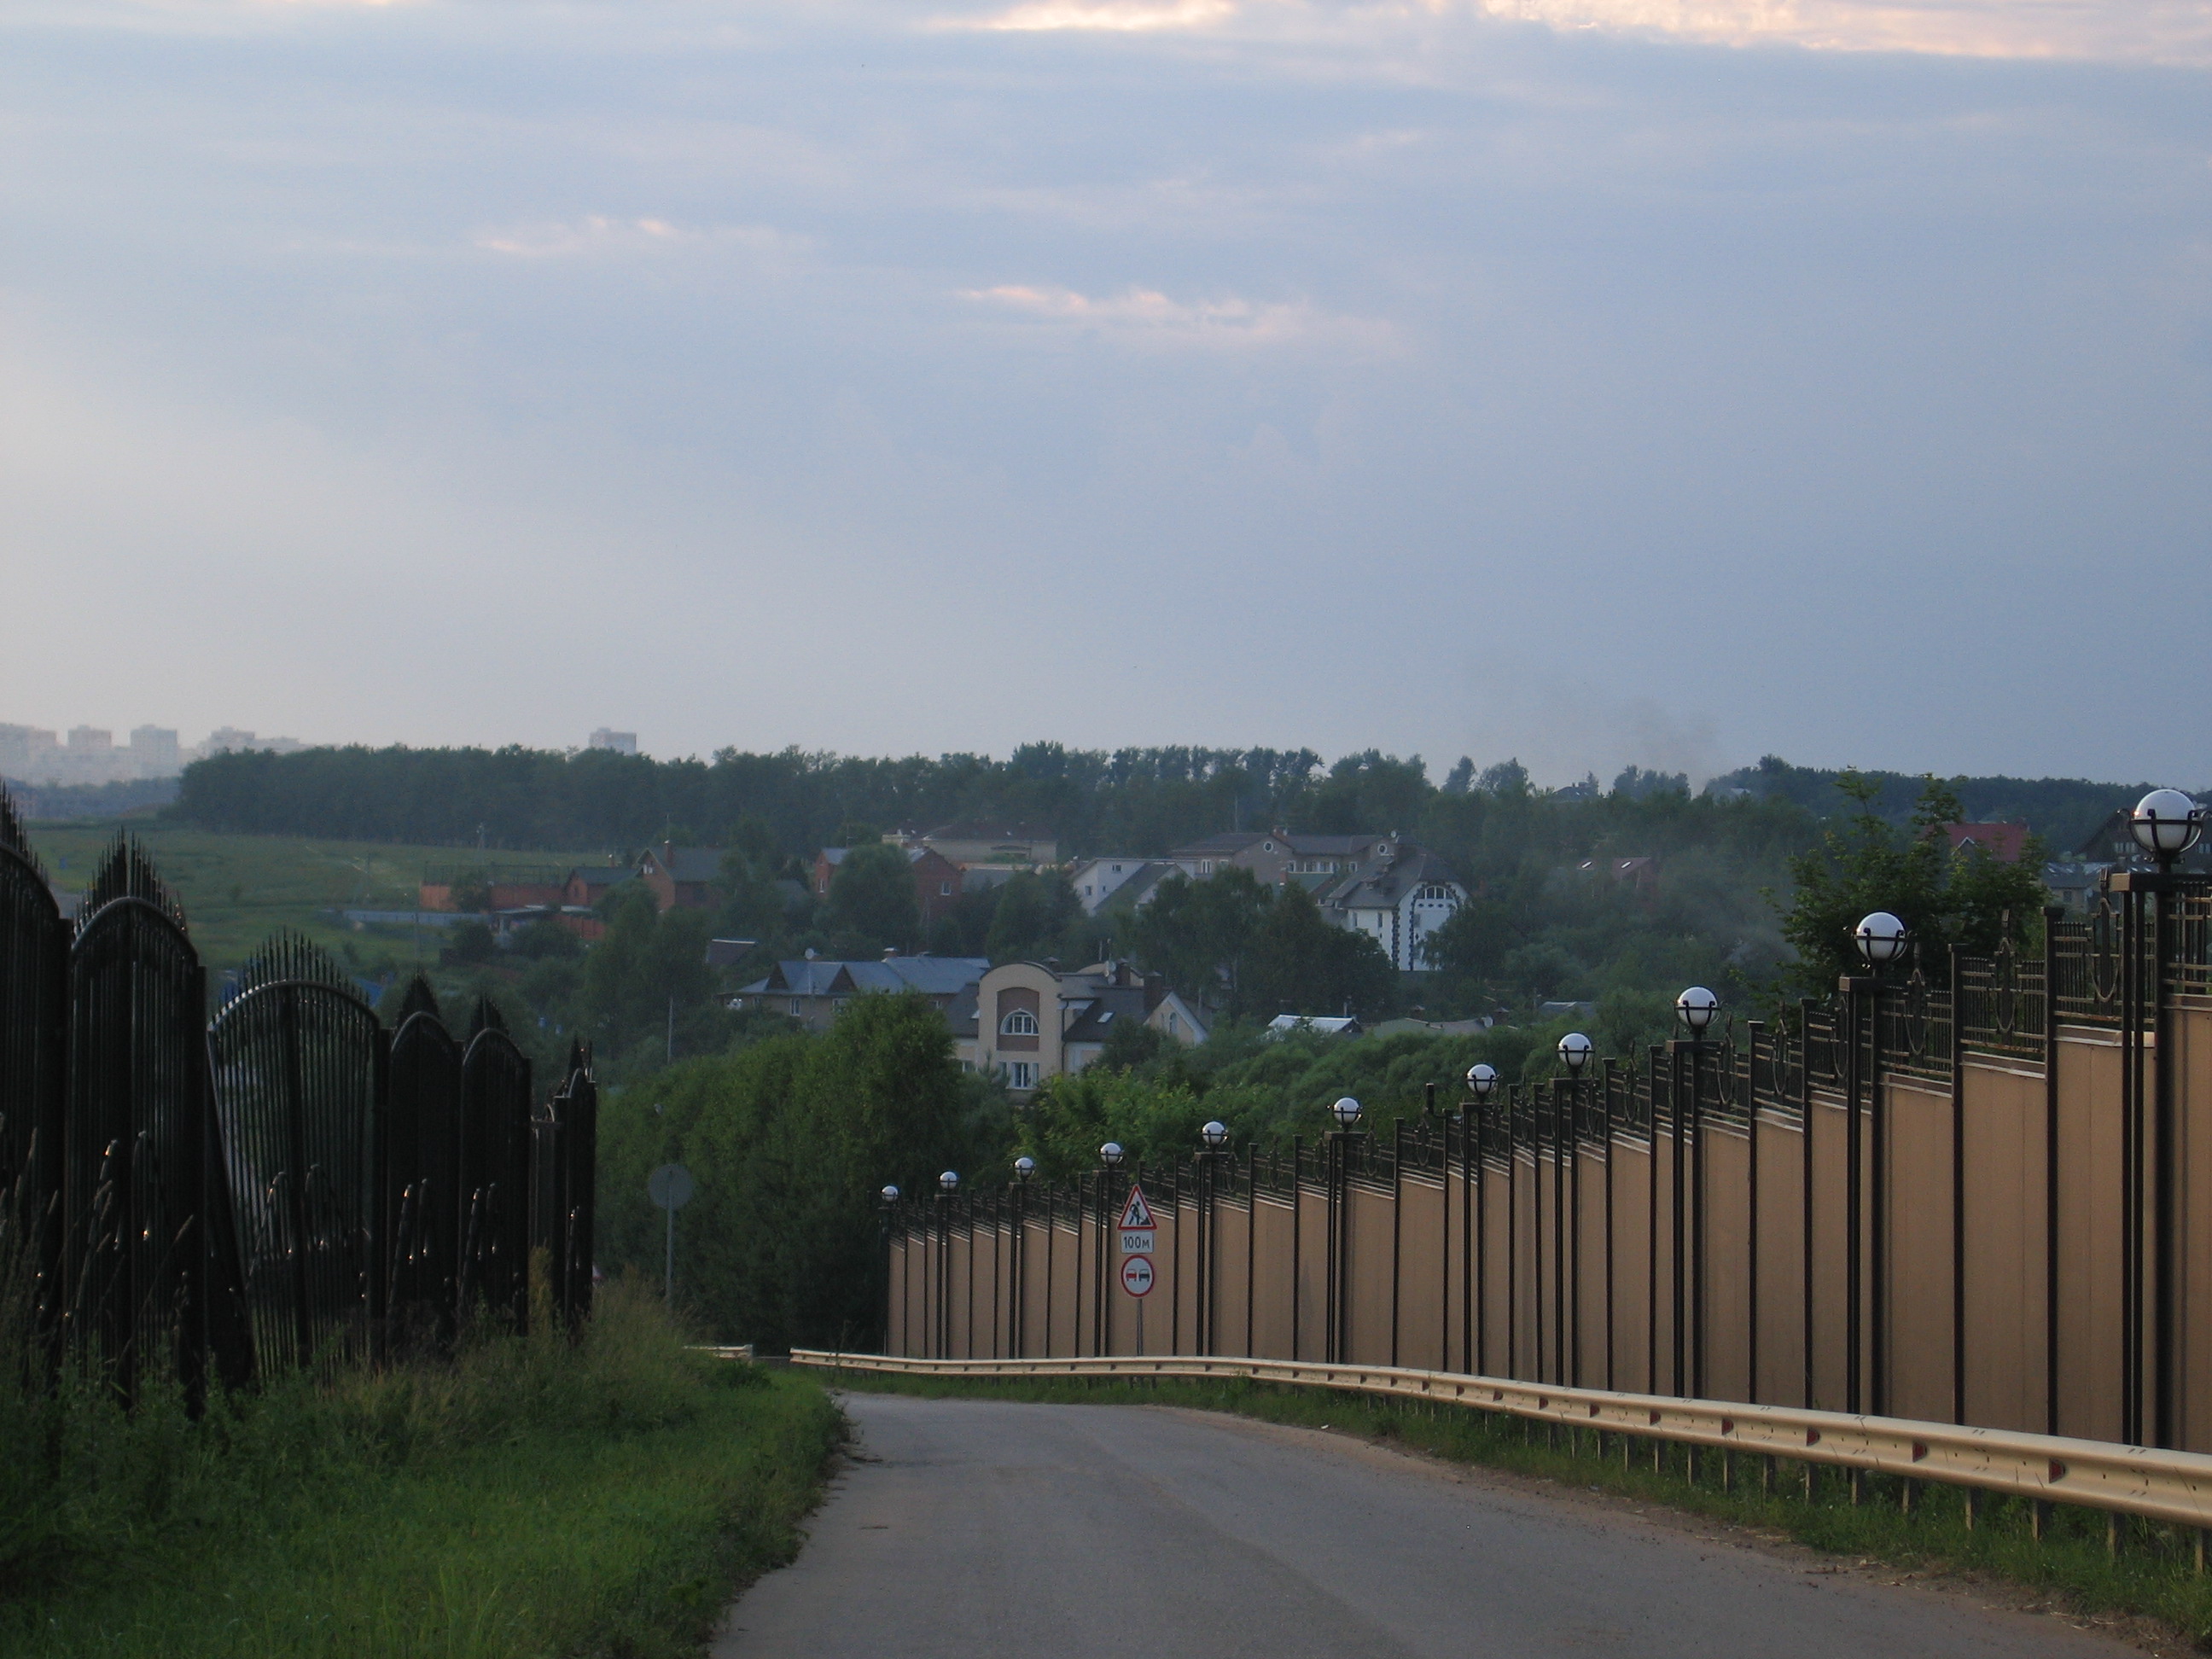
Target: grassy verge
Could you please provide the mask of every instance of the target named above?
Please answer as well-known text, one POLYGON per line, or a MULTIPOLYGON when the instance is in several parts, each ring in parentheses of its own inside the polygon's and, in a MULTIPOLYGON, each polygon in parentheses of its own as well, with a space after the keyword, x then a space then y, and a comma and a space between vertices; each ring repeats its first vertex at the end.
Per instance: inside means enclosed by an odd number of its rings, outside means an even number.
POLYGON ((586 1654, 643 1659, 695 1652, 737 1589, 793 1552, 840 1430, 836 1412, 814 1379, 693 1357, 645 1298, 611 1297, 584 1342, 497 1340, 477 1344, 458 1363, 275 1382, 255 1397, 222 1402, 197 1424, 158 1397, 130 1419, 80 1389, 13 1407, 0 1475, 0 1647, 9 1656, 252 1659, 431 1655, 453 1659, 586 1654))
POLYGON ((1686 1448, 1622 1435, 1561 1430, 1463 1407, 1398 1401, 1340 1391, 1236 1381, 925 1378, 853 1371, 833 1374, 840 1388, 936 1397, 978 1397, 1067 1403, 1168 1405, 1232 1413, 1279 1423, 1340 1431, 1401 1444, 1414 1450, 1689 1510, 1766 1537, 1928 1574, 2002 1578, 2033 1589, 2054 1604, 2081 1613, 2140 1615, 2168 1626, 2199 1647, 2212 1648, 2212 1577, 2198 1573, 2195 1530, 2130 1521, 2114 1531, 2103 1511, 2050 1505, 2038 1539, 2032 1502, 1982 1494, 1971 1520, 1963 1489, 1884 1477, 1865 1476, 1855 1495, 1847 1474, 1791 1460, 1705 1452, 1693 1465, 1686 1448))

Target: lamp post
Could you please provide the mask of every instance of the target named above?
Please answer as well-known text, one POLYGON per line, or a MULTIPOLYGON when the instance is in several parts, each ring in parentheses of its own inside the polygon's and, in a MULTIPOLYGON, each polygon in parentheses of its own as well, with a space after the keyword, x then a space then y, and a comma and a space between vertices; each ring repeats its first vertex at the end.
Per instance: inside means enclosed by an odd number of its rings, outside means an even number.
POLYGON ((1094 1356, 1106 1353, 1110 1336, 1110 1304, 1109 1297, 1112 1268, 1109 1243, 1113 1229, 1114 1176, 1126 1158, 1125 1150, 1118 1142, 1109 1140, 1099 1146, 1096 1179, 1099 1194, 1097 1217, 1097 1243, 1094 1255, 1094 1356))
POLYGON ((1229 1135, 1226 1126, 1216 1119, 1203 1125, 1200 1133, 1203 1149, 1199 1155, 1199 1173, 1201 1184, 1198 1215, 1200 1236, 1197 1242, 1194 1344, 1200 1355, 1212 1357, 1217 1346, 1218 1243, 1218 1217, 1216 1212, 1219 1171, 1229 1135))
POLYGON ((1572 1386, 1579 1382, 1580 1364, 1579 1297, 1580 1194, 1579 1146, 1575 1117, 1581 1079, 1595 1052, 1595 1044, 1584 1033, 1570 1032, 1560 1039, 1556 1051, 1566 1073, 1564 1086, 1553 1090, 1553 1362, 1558 1382, 1572 1386))
POLYGON ((2174 917, 2180 896, 2205 892, 2207 878, 2179 872, 2175 865, 2204 835, 2207 811, 2181 791, 2163 788, 2147 793, 2130 811, 2128 825, 2136 845, 2153 860, 2154 870, 2110 871, 2104 880, 2106 893, 2122 895, 2124 1166, 2127 1267, 2124 1276, 2127 1342, 2124 1367, 2124 1439, 2164 1448, 2175 1444, 2179 1252, 2177 1249, 2177 1128, 2173 1079, 2174 1023, 2172 1018, 2174 917), (2148 1088, 2145 1089, 2143 1047, 2146 1026, 2151 1034, 2148 1088))
POLYGON ((1499 1073, 1487 1063, 1477 1062, 1465 1074, 1471 1103, 1462 1112, 1462 1370, 1487 1374, 1486 1310, 1487 1276, 1486 1169, 1484 1160, 1489 1106, 1499 1084, 1499 1073))
MULTIPOLYGON (((908 1310, 902 1294, 894 1303, 894 1292, 888 1271, 888 1244, 900 1196, 900 1189, 895 1185, 887 1184, 879 1190, 879 1255, 886 1262, 886 1275, 884 1334, 884 1346, 886 1352, 891 1351, 891 1314, 895 1304, 902 1314, 900 1350, 904 1350, 908 1310)), ((899 1288, 902 1291, 905 1288, 902 1282, 899 1288)))
POLYGON ((1849 1018, 1846 1036, 1846 1411, 1870 1409, 1879 1414, 1886 1410, 1886 1315, 1885 1118, 1880 1100, 1878 999, 1885 970, 1905 957, 1911 944, 1911 933, 1901 919, 1885 910, 1864 915, 1853 929, 1852 940, 1869 972, 1838 981, 1849 1018), (1871 1115, 1872 1214, 1868 1214, 1866 1125, 1871 1115), (1864 1280, 1869 1268, 1874 1283, 1870 1298, 1864 1280), (1863 1389, 1863 1373, 1869 1371, 1870 1387, 1863 1389))
POLYGON ((1356 1097, 1340 1096, 1328 1109, 1335 1128, 1328 1133, 1328 1218, 1325 1273, 1327 1289, 1325 1361, 1342 1364, 1346 1353, 1349 1322, 1347 1291, 1349 1226, 1348 1183, 1350 1165, 1362 1109, 1356 1097))
POLYGON ((1705 987, 1692 986, 1678 994, 1674 1006, 1677 1018, 1688 1036, 1669 1042, 1670 1054, 1690 1061, 1687 1094, 1679 1087, 1680 1061, 1669 1069, 1675 1088, 1672 1269, 1674 1373, 1676 1394, 1704 1398, 1705 1389, 1706 1321, 1706 1164, 1702 1118, 1702 1059, 1709 1046, 1707 1034, 1718 1013, 1718 998, 1705 987), (1689 1355, 1686 1385, 1685 1348, 1689 1355))
POLYGON ((1008 1352, 1012 1358, 1024 1358, 1026 1259, 1026 1193, 1036 1168, 1034 1158, 1024 1155, 1013 1161, 1012 1248, 1009 1275, 1008 1352))
POLYGON ((957 1172, 947 1169, 939 1175, 935 1205, 938 1240, 937 1257, 938 1305, 937 1358, 950 1358, 951 1326, 950 1300, 952 1276, 950 1255, 951 1230, 951 1203, 960 1182, 957 1172))

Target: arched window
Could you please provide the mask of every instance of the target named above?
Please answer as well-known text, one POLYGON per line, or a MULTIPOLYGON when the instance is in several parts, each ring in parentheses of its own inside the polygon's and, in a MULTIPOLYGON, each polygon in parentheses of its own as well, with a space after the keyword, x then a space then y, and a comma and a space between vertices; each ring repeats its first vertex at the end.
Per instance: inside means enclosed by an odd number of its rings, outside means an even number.
POLYGON ((1006 1036, 1032 1036, 1038 1035, 1039 1026, 1036 1014, 1028 1009, 1017 1008, 1006 1014, 1002 1018, 1000 1028, 1001 1034, 1006 1036))

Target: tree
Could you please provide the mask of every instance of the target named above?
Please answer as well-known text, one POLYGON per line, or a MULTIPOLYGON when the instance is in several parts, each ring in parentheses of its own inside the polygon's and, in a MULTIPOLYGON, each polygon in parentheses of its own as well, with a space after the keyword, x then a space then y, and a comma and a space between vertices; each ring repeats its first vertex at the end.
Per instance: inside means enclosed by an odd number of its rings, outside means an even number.
POLYGON ((1396 972, 1381 946, 1367 934, 1330 925, 1304 887, 1292 881, 1280 888, 1250 938, 1240 991, 1240 1013, 1261 1019, 1282 1013, 1313 1015, 1354 1014, 1365 1020, 1388 1012, 1396 993, 1396 972))
POLYGON ((1954 854, 1944 831, 1963 817, 1956 793, 1931 776, 1925 779, 1909 830, 1900 831, 1874 810, 1881 783, 1847 769, 1834 786, 1855 807, 1842 823, 1826 830, 1817 847, 1787 860, 1796 888, 1780 928, 1797 960, 1784 969, 1784 988, 1796 995, 1824 996, 1834 992, 1838 976, 1865 971, 1853 941, 1856 927, 1863 915, 1882 909, 1899 916, 1919 946, 1921 963, 1933 975, 1951 945, 1986 954, 2005 940, 2025 948, 2037 938, 2047 892, 2039 873, 2046 854, 2033 836, 2018 864, 2002 865, 1981 849, 1954 854))
POLYGON ((719 1030, 723 1012, 713 998, 714 975, 704 962, 710 926, 704 912, 682 908, 659 913, 652 892, 640 882, 614 888, 600 905, 607 923, 605 935, 584 957, 579 1021, 611 1060, 648 1063, 665 1057, 672 1029, 678 1048, 687 1047, 719 1030))
POLYGON ((1129 926, 1133 953, 1146 965, 1163 974, 1170 986, 1193 1000, 1214 1009, 1237 1007, 1240 972, 1248 946, 1271 904, 1268 892, 1248 870, 1234 866, 1200 882, 1176 873, 1161 883, 1150 902, 1136 913, 1129 926))
POLYGON ((1018 871, 1000 887, 986 939, 985 952, 994 964, 1021 959, 1039 959, 1056 952, 1070 925, 1081 916, 1080 904, 1065 871, 1045 872, 1018 871))
POLYGON ((824 921, 830 929, 857 934, 879 949, 886 946, 910 951, 918 945, 921 928, 914 874, 905 851, 896 847, 879 842, 849 848, 830 882, 824 921))

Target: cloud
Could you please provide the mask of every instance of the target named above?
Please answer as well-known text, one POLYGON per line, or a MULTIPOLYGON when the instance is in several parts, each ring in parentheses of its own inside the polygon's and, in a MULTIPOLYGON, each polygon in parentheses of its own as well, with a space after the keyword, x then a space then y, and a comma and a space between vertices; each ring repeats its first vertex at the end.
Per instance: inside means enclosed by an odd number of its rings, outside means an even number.
POLYGON ((592 214, 574 221, 537 222, 488 230, 474 238, 474 246, 487 252, 529 259, 645 254, 689 248, 717 247, 738 249, 763 255, 791 256, 811 247, 810 240, 767 226, 744 225, 696 228, 682 227, 659 217, 618 218, 592 214))
POLYGON ((1205 28, 1234 20, 1239 9, 1234 0, 1113 0, 1084 3, 1081 0, 1030 0, 1008 10, 978 20, 942 20, 938 27, 999 32, 1085 31, 1130 33, 1205 28))
POLYGON ((959 297, 1018 314, 1036 322, 1162 344, 1234 348, 1318 341, 1358 345, 1370 350, 1387 349, 1395 341, 1387 322, 1331 314, 1304 301, 1258 302, 1234 295, 1223 299, 1182 302, 1155 289, 1132 288, 1114 297, 1095 297, 1063 287, 1009 284, 962 291, 959 297))
POLYGON ((1427 43, 1471 21, 1531 22, 1561 33, 1604 32, 1723 46, 1792 45, 1814 51, 2212 64, 2212 4, 2204 0, 1385 0, 1385 3, 1330 3, 1324 0, 1022 0, 1022 3, 983 15, 940 19, 932 27, 987 31, 1203 33, 1295 43, 1331 42, 1352 52, 1390 53, 1410 35, 1427 43))

